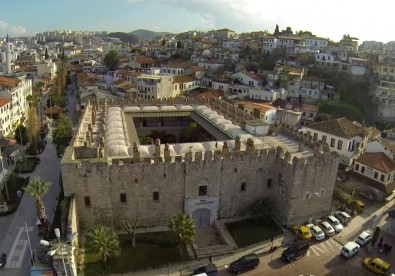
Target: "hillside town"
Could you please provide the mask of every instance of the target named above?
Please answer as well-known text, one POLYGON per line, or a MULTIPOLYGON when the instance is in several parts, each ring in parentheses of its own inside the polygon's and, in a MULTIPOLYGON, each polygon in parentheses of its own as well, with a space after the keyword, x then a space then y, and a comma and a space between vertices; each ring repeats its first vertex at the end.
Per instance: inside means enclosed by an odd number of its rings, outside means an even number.
POLYGON ((319 275, 370 274, 369 270, 384 275, 394 272, 395 262, 391 250, 395 240, 395 42, 363 41, 346 33, 339 42, 305 31, 293 31, 292 27, 276 25, 275 31, 239 33, 227 28, 204 32, 195 30, 176 34, 151 32, 111 33, 104 31, 55 30, 42 32, 30 37, 0 37, 0 148, 2 153, 0 179, 0 233, 6 233, 0 241, 0 250, 7 254, 0 258, 1 275, 71 275, 110 275, 132 273, 136 275, 233 275, 257 268, 262 274, 245 275, 283 275, 293 273, 319 275), (128 256, 133 259, 144 242, 153 243, 164 256, 142 255, 141 260, 157 260, 144 266, 144 261, 126 265, 128 256), (99 235, 111 237, 121 248, 97 252, 92 249, 99 235), (163 244, 172 244, 172 251, 160 251, 163 244), (185 239, 168 238, 173 233, 185 239), (254 229, 243 233, 243 227, 254 229))

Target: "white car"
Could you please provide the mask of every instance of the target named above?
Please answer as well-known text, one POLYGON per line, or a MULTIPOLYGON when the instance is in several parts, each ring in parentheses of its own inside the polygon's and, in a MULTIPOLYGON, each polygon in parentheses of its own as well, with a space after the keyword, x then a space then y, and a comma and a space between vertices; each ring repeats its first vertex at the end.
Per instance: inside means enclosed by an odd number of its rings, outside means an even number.
POLYGON ((337 220, 334 216, 328 216, 326 219, 327 222, 335 229, 336 233, 338 233, 342 231, 343 229, 343 225, 339 222, 338 218, 337 220))
POLYGON ((318 226, 324 231, 325 235, 329 237, 329 236, 333 236, 335 233, 335 231, 333 227, 326 221, 323 221, 319 223, 318 226))
POLYGON ((360 245, 355 242, 349 242, 345 245, 344 245, 341 251, 341 253, 344 257, 349 258, 355 255, 359 252, 360 246, 360 245))
POLYGON ((320 227, 317 226, 313 224, 307 224, 306 227, 308 227, 310 231, 316 240, 321 240, 325 238, 325 234, 320 227))
POLYGON ((367 231, 363 231, 358 237, 356 241, 356 243, 357 243, 361 246, 363 246, 369 242, 372 238, 372 234, 371 233, 367 231))

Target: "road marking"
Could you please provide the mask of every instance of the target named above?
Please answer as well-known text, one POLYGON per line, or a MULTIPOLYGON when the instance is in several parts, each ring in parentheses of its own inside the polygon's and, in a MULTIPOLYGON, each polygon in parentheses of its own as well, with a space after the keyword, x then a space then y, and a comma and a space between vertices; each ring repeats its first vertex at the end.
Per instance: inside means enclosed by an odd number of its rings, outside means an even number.
POLYGON ((326 253, 326 251, 318 246, 318 244, 311 247, 311 248, 315 255, 320 256, 319 252, 316 251, 319 251, 324 254, 326 253))
MULTIPOLYGON (((329 239, 327 244, 330 249, 335 252, 337 251, 337 250, 333 248, 333 246, 330 241, 329 239)), ((333 240, 332 241, 333 243, 333 240)))
MULTIPOLYGON (((26 232, 26 227, 20 227, 20 228, 14 242, 10 252, 8 258, 10 261, 6 263, 6 268, 20 268, 28 245, 28 242, 26 232), (24 233, 23 237, 21 239, 21 235, 24 233)), ((33 227, 28 227, 28 231, 31 232, 33 231, 33 227)))

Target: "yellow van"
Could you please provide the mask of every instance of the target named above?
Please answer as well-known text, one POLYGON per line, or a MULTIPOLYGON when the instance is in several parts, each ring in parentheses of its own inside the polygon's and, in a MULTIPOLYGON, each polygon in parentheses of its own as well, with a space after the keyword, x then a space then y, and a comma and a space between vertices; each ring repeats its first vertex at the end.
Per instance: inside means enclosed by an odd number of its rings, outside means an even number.
POLYGON ((364 211, 365 207, 365 206, 364 202, 363 202, 359 200, 351 200, 349 204, 352 210, 354 210, 359 213, 362 213, 364 211))
POLYGON ((391 266, 390 264, 384 261, 379 258, 365 258, 363 262, 363 267, 364 267, 371 271, 380 275, 387 275, 391 266))

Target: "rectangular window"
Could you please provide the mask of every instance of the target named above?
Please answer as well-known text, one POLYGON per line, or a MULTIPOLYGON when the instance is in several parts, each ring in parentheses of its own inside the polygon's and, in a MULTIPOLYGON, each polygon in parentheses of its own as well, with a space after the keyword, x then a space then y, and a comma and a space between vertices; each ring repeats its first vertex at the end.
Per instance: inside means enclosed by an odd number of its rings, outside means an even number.
POLYGON ((342 150, 342 145, 343 141, 339 140, 338 143, 337 149, 342 150))
POLYGON ((126 193, 121 193, 120 196, 120 200, 122 203, 126 203, 126 193))
POLYGON ((331 138, 330 147, 334 147, 335 145, 335 139, 333 138, 331 138))
POLYGON ((157 202, 158 200, 159 202, 159 192, 153 192, 153 200, 157 202))
POLYGON ((90 197, 89 196, 85 196, 84 198, 84 202, 86 207, 90 207, 91 205, 90 197))
POLYGON ((271 189, 272 187, 272 180, 270 177, 267 181, 267 189, 271 189))
POLYGON ((361 172, 364 173, 365 171, 365 167, 363 165, 361 168, 361 172))
POLYGON ((325 135, 322 136, 322 141, 325 142, 326 142, 327 138, 327 136, 325 135))
POLYGON ((206 196, 207 194, 207 185, 201 185, 203 186, 199 186, 199 196, 206 196))
POLYGON ((384 174, 381 174, 380 179, 382 182, 383 182, 385 178, 384 174))
POLYGON ((377 179, 378 177, 378 172, 375 172, 374 174, 374 178, 377 179))
POLYGON ((358 171, 359 171, 359 164, 356 164, 355 166, 355 170, 358 171))
POLYGON ((246 191, 246 182, 242 182, 241 185, 241 191, 246 191))

